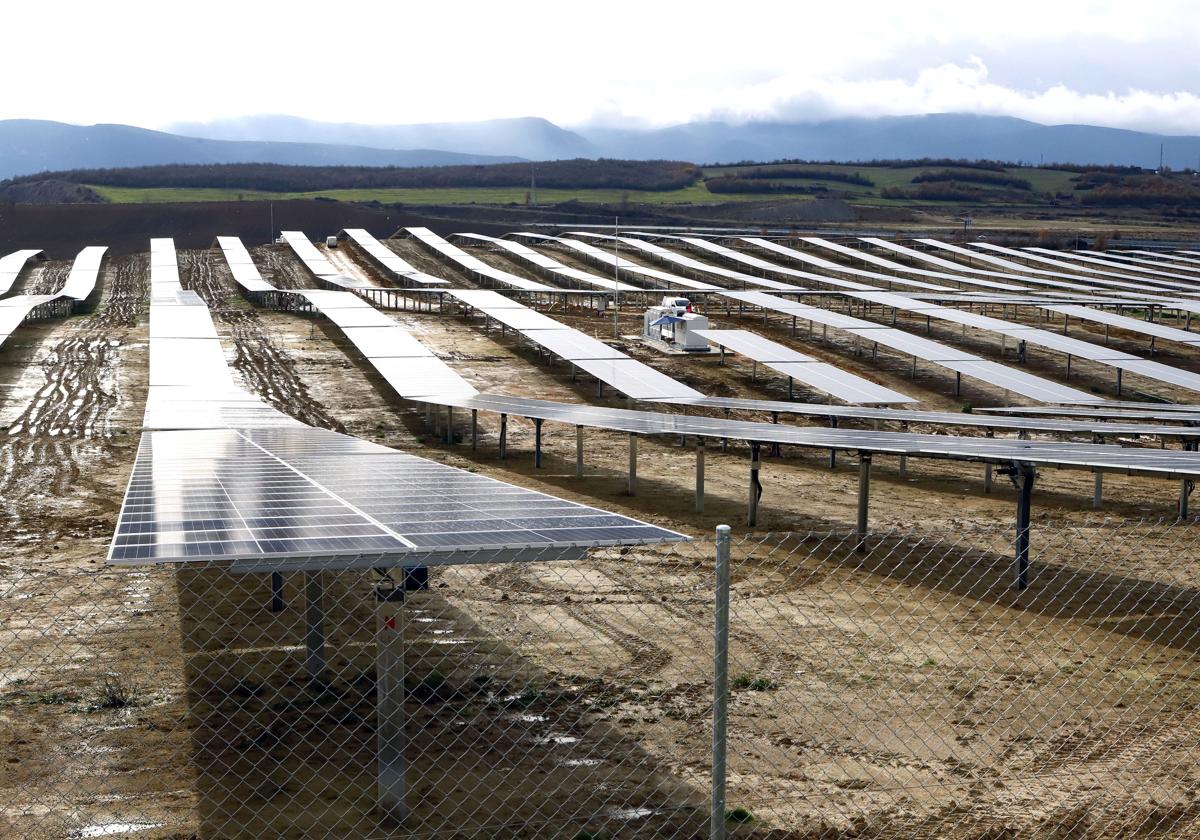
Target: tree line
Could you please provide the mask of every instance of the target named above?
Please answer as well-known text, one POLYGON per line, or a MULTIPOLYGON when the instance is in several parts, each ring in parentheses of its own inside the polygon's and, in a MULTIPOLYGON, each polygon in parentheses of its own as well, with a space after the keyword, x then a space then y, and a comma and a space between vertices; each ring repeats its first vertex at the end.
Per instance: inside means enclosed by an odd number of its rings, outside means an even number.
POLYGON ((939 171, 925 171, 915 176, 910 181, 914 184, 957 181, 1005 187, 1026 191, 1032 191, 1032 183, 1026 179, 989 171, 957 171, 941 170, 939 171))
POLYGON ((692 185, 700 176, 699 168, 688 162, 656 160, 648 161, 574 159, 544 162, 426 167, 304 166, 257 163, 187 165, 166 165, 105 169, 78 169, 27 175, 0 182, 0 186, 53 179, 79 184, 134 188, 216 188, 279 192, 302 192, 337 189, 519 187, 529 187, 533 180, 539 188, 586 189, 675 190, 692 185))

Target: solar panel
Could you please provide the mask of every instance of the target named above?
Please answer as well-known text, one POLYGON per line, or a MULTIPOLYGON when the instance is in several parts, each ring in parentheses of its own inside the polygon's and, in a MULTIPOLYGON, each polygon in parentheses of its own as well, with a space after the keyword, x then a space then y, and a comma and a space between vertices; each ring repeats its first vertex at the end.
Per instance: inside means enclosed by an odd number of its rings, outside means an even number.
POLYGON ((538 344, 563 359, 571 361, 583 359, 609 359, 628 358, 625 354, 596 339, 574 330, 544 330, 539 332, 536 338, 538 344))
POLYGON ((422 344, 406 330, 393 322, 393 326, 375 327, 350 327, 342 329, 345 335, 363 355, 369 358, 407 358, 434 355, 431 351, 422 344))
POLYGON ((340 273, 303 233, 299 231, 282 231, 281 236, 312 274, 318 277, 336 276, 340 273))
POLYGON ((414 267, 364 229, 346 229, 342 232, 353 241, 386 270, 392 272, 398 280, 425 286, 447 285, 448 281, 423 272, 414 267))
POLYGON ((482 296, 476 293, 466 294, 459 290, 449 289, 447 294, 516 329, 527 339, 561 356, 563 351, 571 354, 569 360, 604 383, 634 399, 656 400, 683 397, 703 397, 701 393, 606 345, 575 329, 507 299, 503 299, 503 305, 492 307, 495 298, 482 296))
POLYGON ((1003 463, 1017 461, 1044 465, 1110 469, 1177 477, 1200 474, 1200 453, 1079 443, 888 432, 746 422, 686 415, 586 406, 575 406, 526 398, 481 394, 451 402, 454 406, 536 418, 567 424, 592 426, 647 435, 680 435, 719 439, 726 438, 822 449, 866 450, 875 453, 1003 463))
POLYGON ((7 294, 28 261, 42 253, 41 249, 30 249, 26 250, 20 250, 0 258, 0 295, 7 294))
MULTIPOLYGON (((738 282, 749 288, 764 288, 794 291, 800 289, 795 285, 752 275, 697 260, 689 256, 663 248, 654 243, 628 237, 619 237, 620 242, 654 256, 661 260, 680 266, 738 282)), ((584 235, 608 239, 619 238, 595 233, 582 233, 576 232, 572 235, 584 235)))
POLYGON ((109 553, 109 563, 130 564, 219 559, 261 561, 315 558, 330 565, 369 562, 375 566, 419 556, 421 564, 452 562, 466 552, 520 548, 534 551, 580 546, 615 545, 686 540, 684 535, 629 518, 521 488, 325 430, 278 428, 274 429, 155 432, 144 434, 109 553))
POLYGON ((631 398, 642 400, 664 400, 702 396, 698 391, 634 359, 625 358, 621 359, 581 360, 572 361, 576 366, 631 398))
POLYGON ((638 287, 612 279, 598 276, 563 264, 549 256, 536 251, 521 243, 474 233, 459 233, 458 237, 484 242, 503 249, 514 255, 555 275, 555 277, 610 290, 633 291, 643 291, 638 287))
POLYGON ((873 254, 867 251, 850 247, 818 237, 801 237, 802 241, 821 248, 892 271, 950 281, 956 283, 994 289, 1011 290, 1019 290, 1023 287, 995 281, 906 266, 873 254))
POLYGON ((467 270, 483 277, 511 287, 527 291, 554 291, 553 287, 506 272, 494 267, 471 255, 424 227, 410 227, 405 229, 408 234, 426 246, 467 270))
POLYGON ((760 362, 815 362, 816 358, 800 352, 746 330, 734 329, 719 330, 715 329, 691 330, 694 334, 730 350, 760 362))
POLYGON ((614 254, 581 241, 569 238, 561 238, 556 240, 561 244, 604 266, 616 268, 620 271, 636 274, 659 282, 667 288, 684 288, 703 291, 720 291, 721 287, 711 284, 682 277, 621 258, 614 254))
POLYGON ((983 359, 978 356, 896 329, 836 313, 819 314, 825 310, 815 310, 811 313, 799 308, 804 306, 772 295, 758 292, 725 292, 723 296, 755 305, 763 308, 822 322, 906 354, 939 364, 964 374, 990 381, 998 377, 1004 382, 1000 387, 1038 400, 1061 402, 1092 402, 1101 400, 1093 395, 983 359))

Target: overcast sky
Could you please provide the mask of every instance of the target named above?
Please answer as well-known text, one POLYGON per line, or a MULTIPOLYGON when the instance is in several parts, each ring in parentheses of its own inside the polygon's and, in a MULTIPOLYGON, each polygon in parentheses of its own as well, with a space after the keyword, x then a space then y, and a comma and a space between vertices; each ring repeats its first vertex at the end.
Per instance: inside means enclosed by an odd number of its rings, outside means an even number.
POLYGON ((1046 123, 1079 122, 1175 133, 1200 133, 1200 6, 1185 0, 984 3, 896 0, 885 2, 622 2, 361 2, 266 2, 209 0, 175 15, 173 2, 14 2, 3 9, 5 82, 0 118, 44 118, 76 123, 121 122, 149 127, 262 113, 289 114, 329 121, 401 123, 541 115, 567 127, 589 123, 664 125, 695 119, 800 119, 957 111, 1011 115, 1046 123))

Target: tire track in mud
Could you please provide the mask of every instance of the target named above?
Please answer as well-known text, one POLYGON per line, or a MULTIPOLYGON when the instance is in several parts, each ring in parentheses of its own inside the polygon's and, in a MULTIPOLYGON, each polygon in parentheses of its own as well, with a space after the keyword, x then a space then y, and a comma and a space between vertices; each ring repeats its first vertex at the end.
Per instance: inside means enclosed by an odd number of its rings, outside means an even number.
MULTIPOLYGON (((273 340, 258 313, 252 309, 243 308, 236 296, 236 285, 220 257, 209 251, 183 251, 178 254, 182 286, 197 292, 208 304, 216 320, 226 326, 234 344, 235 354, 232 366, 241 374, 249 389, 261 396, 275 408, 309 425, 344 432, 345 426, 313 397, 297 372, 294 359, 273 340)), ((275 282, 280 288, 296 288, 279 282, 281 270, 275 270, 275 282)), ((286 266, 286 261, 278 260, 279 264, 286 266)))
MULTIPOLYGON (((629 628, 599 616, 599 604, 571 602, 565 599, 571 594, 569 590, 555 590, 539 584, 526 568, 518 564, 506 564, 484 576, 483 585, 503 592, 554 596, 553 602, 575 621, 599 635, 609 639, 626 654, 626 661, 605 669, 601 676, 606 679, 629 679, 644 678, 662 672, 674 657, 670 649, 629 628)), ((608 606, 619 608, 625 607, 635 609, 650 603, 660 606, 666 606, 649 599, 644 603, 608 602, 608 606)), ((627 592, 605 593, 619 598, 627 592)))
MULTIPOLYGON (((70 532, 85 533, 97 522, 73 515, 69 523, 48 513, 47 501, 69 504, 80 496, 80 489, 97 489, 91 470, 112 460, 110 448, 95 441, 112 436, 116 411, 121 407, 119 372, 121 350, 131 339, 148 292, 147 255, 108 259, 101 276, 100 302, 95 311, 66 323, 66 337, 47 347, 37 363, 45 378, 21 413, 10 423, 0 465, 0 496, 3 500, 3 513, 13 527, 24 528, 35 522, 50 541, 70 532)), ((71 268, 68 263, 49 265, 31 282, 29 292, 44 293, 59 290, 71 268)), ((102 492, 94 500, 99 507, 93 511, 98 518, 113 507, 102 492)))

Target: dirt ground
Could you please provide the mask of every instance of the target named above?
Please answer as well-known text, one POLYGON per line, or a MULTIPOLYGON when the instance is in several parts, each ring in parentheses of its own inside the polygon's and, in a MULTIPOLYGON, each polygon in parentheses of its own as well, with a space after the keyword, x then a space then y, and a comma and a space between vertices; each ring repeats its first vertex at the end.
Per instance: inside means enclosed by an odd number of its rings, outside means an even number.
MULTIPOLYGON (((239 297, 219 253, 180 252, 181 280, 207 300, 241 383, 297 419, 704 537, 724 521, 745 541, 735 549, 731 673, 748 679, 732 695, 729 802, 756 815, 738 834, 769 836, 1125 836, 1157 826, 1160 836, 1200 835, 1197 717, 1195 527, 1090 530, 1100 515, 1125 520, 1171 514, 1178 485, 1134 476, 1109 476, 1103 512, 1092 511, 1090 473, 1044 470, 1035 495, 1034 585, 1019 596, 1008 586, 1014 491, 1000 482, 985 495, 979 466, 948 462, 875 460, 870 525, 882 534, 863 555, 842 537, 803 540, 771 532, 844 532, 856 509, 857 467, 848 456, 830 470, 826 453, 787 450, 765 459, 759 529, 746 530, 747 452, 740 444, 708 452, 705 513, 693 511, 691 451, 668 439, 640 441, 638 495, 626 493, 627 437, 588 430, 585 480, 574 478, 574 429, 546 426, 543 469, 532 468, 533 424, 510 419, 507 459, 496 452, 497 417, 480 415, 481 445, 443 443, 427 427, 423 410, 396 399, 328 323, 301 314, 256 310, 239 297)), ((0 353, 0 420, 7 428, 0 477, 7 551, 0 560, 0 804, 0 826, 19 836, 385 836, 396 830, 373 815, 374 621, 369 574, 326 575, 331 679, 316 687, 304 680, 301 575, 286 575, 284 612, 269 612, 266 581, 222 572, 103 571, 103 558, 136 449, 146 382, 146 257, 111 259, 93 313, 22 328, 0 353)), ((473 824, 490 828, 468 836, 706 836, 712 544, 602 553, 580 562, 435 570, 432 589, 411 596, 402 614, 406 638, 414 818, 433 837, 473 824)), ((437 311, 390 313, 482 391, 625 406, 513 338, 437 311)), ((855 354, 847 343, 791 336, 783 320, 712 312, 716 327, 746 326, 918 398, 931 410, 1002 403, 1006 395, 970 380, 956 398, 948 376, 923 367, 912 381, 907 359, 855 354)), ((621 349, 707 393, 780 399, 787 385, 741 361, 670 357, 625 339, 621 349)), ((291 253, 262 245, 252 251, 267 279, 286 289, 313 285, 291 253)), ((554 309, 551 314, 601 339, 611 337, 611 321, 589 312, 554 309)), ((471 285, 405 239, 388 243, 419 268, 471 285)), ((51 288, 68 264, 49 262, 22 280, 25 290, 51 288)), ((1071 383, 1111 391, 1109 372, 1080 364, 1071 383)), ((999 345, 934 329, 934 336, 997 358, 999 345)), ((347 272, 384 280, 345 250, 332 255, 347 272)), ((1030 368, 1057 377, 1060 362, 1033 352, 1030 368)), ((1182 398, 1131 376, 1126 387, 1182 398)), ((637 312, 627 311, 620 333, 637 333, 637 312)), ((1113 332, 1114 344, 1136 349, 1139 340, 1113 332)), ((1195 359, 1163 358, 1196 371, 1195 359)))

